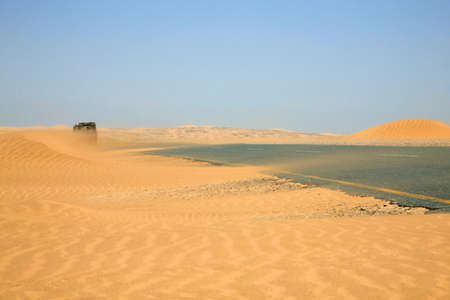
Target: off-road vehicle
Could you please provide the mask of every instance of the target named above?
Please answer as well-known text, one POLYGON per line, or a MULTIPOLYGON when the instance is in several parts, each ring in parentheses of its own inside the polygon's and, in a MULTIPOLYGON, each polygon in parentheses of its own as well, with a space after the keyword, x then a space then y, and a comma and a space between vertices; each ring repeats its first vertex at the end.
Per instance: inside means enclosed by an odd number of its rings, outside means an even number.
POLYGON ((97 138, 96 123, 94 122, 82 122, 75 124, 73 127, 73 131, 80 134, 80 138, 85 141, 91 144, 97 144, 97 138))

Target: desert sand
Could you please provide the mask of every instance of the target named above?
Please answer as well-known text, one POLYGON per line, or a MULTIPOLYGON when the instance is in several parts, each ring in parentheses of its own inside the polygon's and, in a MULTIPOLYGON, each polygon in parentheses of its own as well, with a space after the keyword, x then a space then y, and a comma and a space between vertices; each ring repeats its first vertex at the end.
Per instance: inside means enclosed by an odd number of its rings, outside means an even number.
POLYGON ((392 140, 399 139, 450 139, 450 126, 438 121, 422 119, 410 119, 406 120, 396 121, 376 126, 351 135, 346 138, 350 139, 388 139, 392 140))
POLYGON ((130 142, 153 143, 184 143, 217 144, 242 143, 255 144, 329 144, 352 145, 377 145, 400 146, 450 146, 450 126, 438 121, 422 119, 411 119, 387 123, 349 135, 332 133, 308 133, 291 131, 280 129, 253 129, 229 128, 206 126, 183 126, 168 128, 146 128, 124 129, 100 128, 99 132, 106 138, 130 142))
MULTIPOLYGON (((0 299, 449 299, 450 292, 450 214, 426 214, 423 208, 407 209, 370 197, 355 197, 340 192, 296 183, 260 173, 257 168, 216 166, 207 163, 143 154, 136 147, 144 144, 133 135, 122 130, 120 142, 110 137, 100 139, 98 147, 81 144, 67 128, 59 126, 50 130, 0 128, 0 256, 0 299)), ((141 134, 145 129, 134 130, 141 134)), ((199 136, 198 140, 209 140, 199 136)))
MULTIPOLYGON (((235 143, 258 144, 321 144, 354 145, 431 146, 450 146, 450 126, 438 121, 422 119, 409 119, 382 124, 350 135, 334 133, 308 133, 279 129, 251 129, 192 125, 164 128, 107 128, 101 127, 97 129, 99 136, 103 145, 113 145, 118 146, 117 141, 124 142, 123 146, 128 147, 132 144, 136 146, 148 146, 157 143, 159 148, 162 144, 226 144, 235 143)), ((0 132, 37 131, 68 131, 72 129, 66 125, 57 125, 50 127, 43 126, 25 127, 0 127, 0 132)))

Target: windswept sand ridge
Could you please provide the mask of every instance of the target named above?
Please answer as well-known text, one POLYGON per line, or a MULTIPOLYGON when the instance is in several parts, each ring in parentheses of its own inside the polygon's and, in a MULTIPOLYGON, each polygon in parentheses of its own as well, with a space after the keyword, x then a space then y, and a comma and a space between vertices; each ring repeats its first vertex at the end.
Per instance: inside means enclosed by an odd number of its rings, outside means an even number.
POLYGON ((351 135, 345 138, 350 139, 369 139, 369 140, 386 139, 450 139, 450 127, 441 122, 423 119, 411 119, 407 120, 404 120, 392 122, 373 127, 351 135))
POLYGON ((305 186, 262 175, 255 168, 224 167, 151 155, 130 154, 125 151, 100 151, 80 144, 70 136, 59 132, 8 132, 0 135, 0 293, 4 299, 175 299, 182 298, 205 299, 430 299, 447 299, 450 295, 450 215, 420 215, 425 211, 400 208, 370 197, 353 197, 340 192, 305 186))
MULTIPOLYGON (((153 184, 157 186, 164 185, 165 179, 156 180, 159 175, 152 172, 159 170, 157 166, 147 163, 142 163, 138 160, 134 161, 124 160, 113 152, 103 152, 82 143, 72 133, 48 132, 32 131, 34 132, 15 132, 0 135, 0 147, 1 151, 0 160, 2 167, 1 178, 5 181, 9 181, 16 177, 16 184, 22 184, 21 180, 29 177, 38 182, 51 178, 55 181, 60 175, 65 177, 53 182, 56 184, 44 184, 42 188, 58 186, 58 184, 80 186, 87 183, 90 188, 103 186, 103 179, 111 184, 110 180, 114 179, 113 185, 107 189, 117 189, 121 186, 126 189, 132 186, 138 187, 142 185, 148 186, 153 184), (142 171, 147 176, 151 173, 151 179, 144 177, 142 171), (35 174, 42 174, 36 177, 35 174)), ((185 178, 185 182, 189 184, 207 181, 207 176, 202 175, 203 167, 197 169, 186 166, 187 170, 194 171, 191 177, 185 178)), ((227 178, 236 178, 237 172, 223 168, 217 168, 213 173, 222 174, 226 177, 213 178, 209 178, 213 181, 217 180, 221 181, 227 178)), ((153 157, 153 163, 160 163, 161 169, 165 169, 165 162, 170 160, 159 157, 153 157)), ((245 178, 251 173, 259 177, 254 169, 250 173, 246 172, 241 176, 245 178)), ((184 171, 181 166, 179 170, 184 171)))
POLYGON ((62 125, 57 125, 49 127, 47 126, 40 126, 20 127, 0 126, 0 131, 52 131, 56 130, 65 131, 72 130, 72 128, 66 125, 60 124, 62 125))

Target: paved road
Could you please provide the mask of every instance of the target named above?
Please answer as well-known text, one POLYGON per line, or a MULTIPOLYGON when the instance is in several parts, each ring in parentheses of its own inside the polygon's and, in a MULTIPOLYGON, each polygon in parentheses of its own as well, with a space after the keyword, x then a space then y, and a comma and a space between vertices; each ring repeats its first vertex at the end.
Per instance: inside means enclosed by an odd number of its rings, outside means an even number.
POLYGON ((270 173, 289 178, 299 182, 317 185, 342 190, 355 195, 374 196, 392 201, 407 206, 422 206, 435 209, 450 209, 450 147, 398 147, 364 146, 299 145, 253 145, 243 144, 237 145, 190 147, 153 151, 151 153, 170 155, 226 164, 236 164, 261 166, 270 173))

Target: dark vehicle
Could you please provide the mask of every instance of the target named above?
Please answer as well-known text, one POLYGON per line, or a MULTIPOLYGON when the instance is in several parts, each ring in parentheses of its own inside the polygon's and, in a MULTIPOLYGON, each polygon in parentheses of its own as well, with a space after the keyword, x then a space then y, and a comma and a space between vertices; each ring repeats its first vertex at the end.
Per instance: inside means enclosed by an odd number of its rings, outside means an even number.
POLYGON ((90 144, 97 144, 97 138, 96 123, 94 122, 82 122, 75 124, 73 127, 73 132, 83 134, 81 137, 82 140, 87 142, 90 144))

